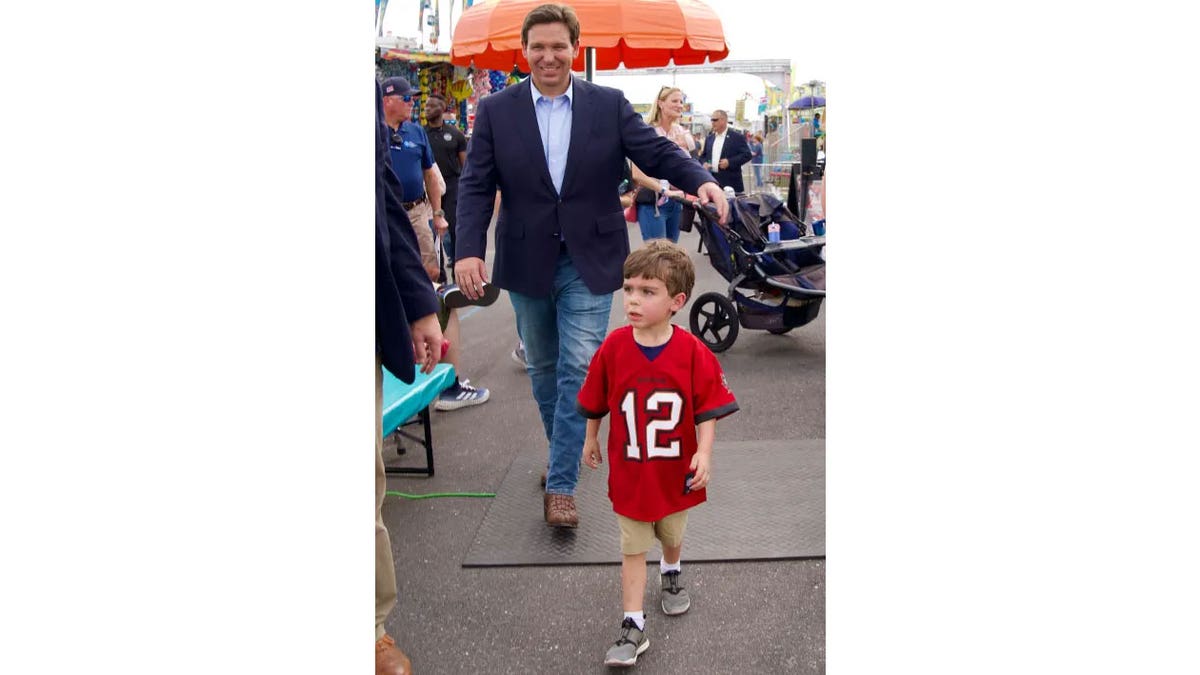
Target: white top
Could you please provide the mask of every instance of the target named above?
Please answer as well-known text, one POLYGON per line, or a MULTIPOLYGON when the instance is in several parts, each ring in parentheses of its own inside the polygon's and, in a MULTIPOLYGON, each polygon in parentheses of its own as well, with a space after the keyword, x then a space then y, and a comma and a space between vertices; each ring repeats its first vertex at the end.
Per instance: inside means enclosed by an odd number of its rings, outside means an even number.
POLYGON ((696 144, 693 136, 684 128, 677 122, 672 124, 670 131, 665 130, 657 123, 651 126, 659 136, 667 138, 675 143, 683 149, 689 152, 696 148, 696 144))
POLYGON ((725 132, 715 135, 713 145, 711 157, 712 170, 719 170, 719 162, 728 129, 725 132))

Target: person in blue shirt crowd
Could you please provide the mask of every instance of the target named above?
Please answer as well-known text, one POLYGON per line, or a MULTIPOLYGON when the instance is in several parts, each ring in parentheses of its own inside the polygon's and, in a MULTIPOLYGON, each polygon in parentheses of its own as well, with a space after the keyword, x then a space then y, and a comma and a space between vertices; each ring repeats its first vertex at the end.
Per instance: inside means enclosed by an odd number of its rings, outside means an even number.
MULTIPOLYGON (((390 77, 382 81, 383 109, 390 136, 389 148, 392 166, 401 186, 403 204, 418 240, 422 264, 431 282, 437 282, 442 275, 434 235, 435 229, 440 235, 449 229, 441 203, 442 196, 434 169, 435 159, 428 137, 423 127, 411 121, 415 100, 420 94, 404 77, 390 77)), ((447 293, 457 289, 446 286, 438 295, 443 299, 438 314, 442 329, 450 343, 444 361, 453 365, 457 373, 461 373, 459 354, 460 321, 455 307, 470 302, 455 291, 453 296, 459 303, 446 303, 447 293)), ((469 381, 456 376, 455 384, 442 393, 434 404, 436 410, 447 411, 486 403, 490 397, 489 389, 472 386, 469 381)))
POLYGON ((762 176, 762 165, 764 161, 764 154, 763 139, 761 134, 747 132, 747 139, 748 145, 751 151, 751 162, 754 173, 756 187, 760 187, 763 185, 762 176))

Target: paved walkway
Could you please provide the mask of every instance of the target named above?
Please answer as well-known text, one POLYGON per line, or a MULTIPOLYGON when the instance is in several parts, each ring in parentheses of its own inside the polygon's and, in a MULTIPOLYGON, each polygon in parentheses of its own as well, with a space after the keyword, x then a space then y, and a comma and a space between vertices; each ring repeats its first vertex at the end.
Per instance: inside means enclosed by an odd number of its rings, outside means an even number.
MULTIPOLYGON (((488 498, 441 498, 417 500, 389 497, 383 512, 393 536, 400 600, 386 627, 412 659, 416 673, 605 673, 604 650, 616 639, 621 618, 618 551, 611 565, 466 569, 460 566, 490 505, 488 498)), ((693 598, 692 610, 680 617, 665 617, 655 603, 656 591, 648 591, 646 604, 651 647, 639 660, 634 673, 823 673, 825 669, 825 560, 688 563, 685 541, 684 576, 693 598)), ((433 415, 437 476, 390 478, 389 489, 408 493, 497 491, 519 448, 545 442, 525 374, 508 356, 517 341, 511 307, 505 293, 493 306, 464 311, 461 368, 465 377, 492 390, 492 399, 485 405, 433 415)), ((824 438, 825 350, 824 309, 817 320, 782 337, 744 329, 731 349, 719 356, 742 410, 718 425, 718 440, 740 441, 824 438)), ((727 286, 703 256, 696 254, 697 234, 685 233, 679 242, 691 252, 698 272, 695 295, 727 286)), ((613 527, 611 512, 581 514, 581 527, 613 527)), ((614 300, 613 326, 621 324, 619 294, 614 300)), ((630 226, 631 246, 640 245, 637 226, 630 226)), ((688 307, 676 317, 676 324, 686 327, 688 307)), ((529 508, 540 519, 542 506, 536 499, 529 508)), ((720 480, 720 458, 716 456, 714 480, 720 480)), ((384 459, 397 461, 389 448, 384 459)))

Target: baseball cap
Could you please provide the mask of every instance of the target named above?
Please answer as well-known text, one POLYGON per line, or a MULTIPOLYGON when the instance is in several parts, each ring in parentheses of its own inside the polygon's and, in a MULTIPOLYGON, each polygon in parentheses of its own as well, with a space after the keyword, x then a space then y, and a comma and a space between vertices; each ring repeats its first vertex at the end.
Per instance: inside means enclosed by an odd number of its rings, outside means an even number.
POLYGON ((420 91, 412 87, 407 79, 402 77, 388 77, 381 82, 382 96, 390 96, 397 95, 401 96, 408 95, 418 95, 420 91))

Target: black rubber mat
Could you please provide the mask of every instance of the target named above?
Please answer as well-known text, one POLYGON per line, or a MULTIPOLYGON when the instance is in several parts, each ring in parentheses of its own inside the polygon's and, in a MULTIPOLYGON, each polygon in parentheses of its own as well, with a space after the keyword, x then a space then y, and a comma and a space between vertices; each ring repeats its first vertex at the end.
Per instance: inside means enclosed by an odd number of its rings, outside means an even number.
MULTIPOLYGON (((717 442, 714 447, 714 480, 709 489, 708 501, 690 511, 682 559, 695 562, 825 557, 825 482, 824 439, 796 441, 717 442)), ((607 495, 607 463, 595 471, 583 465, 575 496, 581 523, 577 529, 549 528, 543 520, 542 491, 539 478, 547 460, 544 450, 519 453, 508 470, 464 560, 463 567, 620 563, 618 526, 607 495)), ((661 552, 656 543, 646 560, 657 561, 661 552)))

